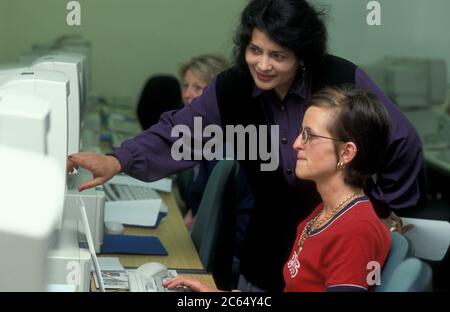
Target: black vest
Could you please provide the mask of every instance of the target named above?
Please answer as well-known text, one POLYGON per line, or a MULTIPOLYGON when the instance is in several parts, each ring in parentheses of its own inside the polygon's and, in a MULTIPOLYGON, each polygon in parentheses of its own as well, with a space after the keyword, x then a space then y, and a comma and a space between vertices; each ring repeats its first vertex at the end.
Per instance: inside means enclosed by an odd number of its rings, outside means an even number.
MULTIPOLYGON (((241 167, 247 175, 251 187, 255 195, 255 204, 249 224, 241 255, 241 273, 253 284, 263 289, 271 291, 282 291, 284 287, 282 272, 283 266, 292 249, 295 238, 297 225, 320 203, 320 198, 312 182, 298 180, 294 188, 288 185, 281 170, 265 171, 260 170, 261 160, 240 160, 241 167)), ((230 125, 270 125, 272 119, 269 112, 265 111, 257 97, 251 97, 254 87, 254 82, 248 70, 244 71, 234 67, 218 75, 216 86, 216 93, 223 126, 230 125)), ((345 84, 354 84, 356 65, 335 56, 327 55, 311 77, 312 93, 326 86, 337 86, 345 84)), ((270 130, 266 137, 270 138, 270 130)))

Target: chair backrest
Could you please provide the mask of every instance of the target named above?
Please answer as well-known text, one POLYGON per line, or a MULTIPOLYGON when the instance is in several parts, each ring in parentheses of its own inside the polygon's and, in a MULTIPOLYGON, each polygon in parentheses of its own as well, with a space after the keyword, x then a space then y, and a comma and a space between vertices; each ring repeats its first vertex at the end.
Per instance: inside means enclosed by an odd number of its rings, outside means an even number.
MULTIPOLYGON (((193 168, 190 168, 183 171, 177 173, 177 184, 180 195, 185 202, 189 195, 189 190, 190 190, 189 186, 191 185, 193 178, 193 168)), ((184 211, 183 209, 182 211, 183 215, 187 212, 186 210, 187 206, 184 211)))
POLYGON ((236 210, 238 194, 238 173, 239 167, 237 162, 232 160, 222 160, 216 164, 209 178, 196 216, 196 220, 192 230, 191 237, 206 270, 212 273, 218 288, 227 289, 232 281, 232 264, 235 234, 235 226, 236 210))
POLYGON ((387 292, 425 292, 432 291, 432 270, 430 266, 426 263, 416 258, 408 258, 400 264, 397 267, 394 271, 387 284, 384 291, 387 292))
POLYGON ((137 107, 137 116, 143 130, 145 130, 157 123, 162 113, 171 110, 182 108, 181 89, 178 81, 174 76, 164 75, 157 75, 149 78, 143 88, 137 107))
POLYGON ((380 285, 377 286, 375 290, 377 292, 384 292, 386 287, 389 280, 397 266, 405 260, 413 255, 412 249, 411 245, 405 236, 396 232, 391 232, 391 247, 388 256, 381 272, 380 285))

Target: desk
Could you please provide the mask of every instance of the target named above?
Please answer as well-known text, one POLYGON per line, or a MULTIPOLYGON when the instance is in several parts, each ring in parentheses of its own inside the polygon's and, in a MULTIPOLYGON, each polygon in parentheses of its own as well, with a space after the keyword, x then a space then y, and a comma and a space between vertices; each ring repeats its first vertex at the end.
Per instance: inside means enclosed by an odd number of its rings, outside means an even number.
MULTIPOLYGON (((168 256, 129 255, 119 254, 111 254, 99 255, 99 257, 105 256, 110 257, 118 257, 122 265, 127 268, 134 268, 148 262, 160 262, 170 269, 195 269, 202 270, 203 267, 186 227, 184 225, 182 217, 172 194, 159 192, 162 199, 168 207, 168 215, 162 220, 157 228, 153 229, 134 227, 125 227, 125 234, 136 235, 154 235, 158 236, 168 252, 168 256)), ((181 272, 179 273, 202 281, 216 288, 213 278, 210 274, 184 274, 181 272)), ((91 290, 96 288, 91 281, 91 290)))

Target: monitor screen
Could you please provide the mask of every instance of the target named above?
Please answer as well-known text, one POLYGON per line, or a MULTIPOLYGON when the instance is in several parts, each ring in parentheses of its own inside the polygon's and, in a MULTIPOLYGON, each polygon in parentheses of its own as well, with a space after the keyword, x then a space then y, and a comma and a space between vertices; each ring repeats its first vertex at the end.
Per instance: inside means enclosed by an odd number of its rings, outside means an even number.
POLYGON ((83 96, 82 83, 81 79, 82 75, 84 56, 73 54, 55 53, 57 54, 46 55, 36 60, 31 67, 34 70, 40 70, 40 69, 56 71, 64 73, 68 77, 70 89, 68 100, 68 154, 76 153, 79 151, 80 137, 80 124, 81 114, 80 110, 83 96))

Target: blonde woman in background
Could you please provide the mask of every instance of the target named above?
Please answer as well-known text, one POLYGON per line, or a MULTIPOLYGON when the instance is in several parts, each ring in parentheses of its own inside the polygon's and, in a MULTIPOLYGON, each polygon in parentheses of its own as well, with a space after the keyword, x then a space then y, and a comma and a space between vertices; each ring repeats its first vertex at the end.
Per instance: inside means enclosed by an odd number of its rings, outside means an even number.
POLYGON ((186 105, 190 105, 193 99, 199 96, 203 93, 203 89, 210 83, 215 76, 229 67, 229 63, 223 56, 208 54, 193 57, 188 61, 180 66, 179 73, 181 81, 183 103, 186 105))
MULTIPOLYGON (((193 99, 203 94, 203 89, 210 83, 215 76, 229 67, 229 62, 222 56, 210 54, 205 54, 193 57, 189 60, 181 65, 178 72, 181 82, 181 92, 184 105, 191 105, 193 99)), ((180 194, 184 203, 179 203, 186 206, 186 212, 184 216, 184 223, 190 231, 195 221, 195 217, 210 173, 216 162, 203 161, 192 168, 192 179, 184 191, 180 194)))
MULTIPOLYGON (((207 54, 194 57, 180 66, 179 75, 181 80, 182 94, 182 98, 184 105, 191 105, 194 99, 202 94, 205 87, 213 80, 215 76, 229 67, 228 61, 221 56, 207 54)), ((186 212, 184 216, 184 222, 188 229, 192 229, 199 206, 209 177, 217 161, 212 161, 202 160, 200 163, 192 168, 192 179, 182 194, 183 200, 186 207, 186 212)), ((240 257, 241 243, 244 237, 250 215, 254 202, 254 196, 249 187, 245 174, 241 171, 239 174, 239 189, 238 206, 236 212, 236 231, 234 255, 238 260, 240 257)))

